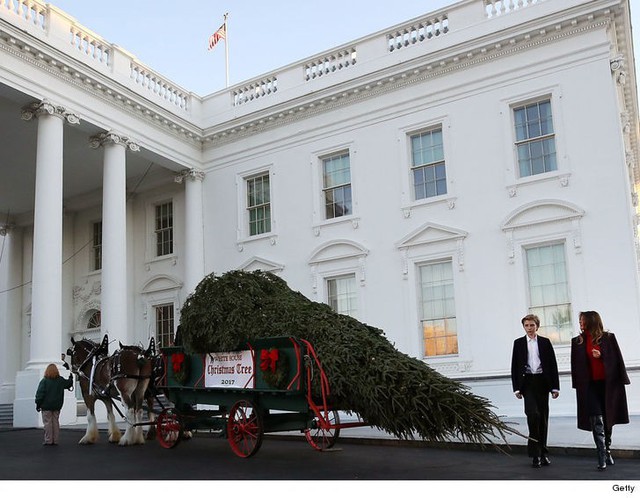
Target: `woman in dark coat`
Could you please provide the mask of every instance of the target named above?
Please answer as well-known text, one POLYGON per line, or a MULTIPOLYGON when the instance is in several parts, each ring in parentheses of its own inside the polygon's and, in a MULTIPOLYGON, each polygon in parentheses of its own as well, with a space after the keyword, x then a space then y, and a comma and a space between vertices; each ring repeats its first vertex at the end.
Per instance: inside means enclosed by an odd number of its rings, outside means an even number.
POLYGON ((630 382, 619 346, 614 334, 605 330, 600 316, 596 311, 586 311, 579 314, 581 334, 571 340, 571 365, 572 387, 576 389, 577 405, 577 424, 579 429, 592 432, 598 453, 598 469, 603 470, 614 463, 610 449, 613 425, 629 423, 628 407, 625 388, 630 382))

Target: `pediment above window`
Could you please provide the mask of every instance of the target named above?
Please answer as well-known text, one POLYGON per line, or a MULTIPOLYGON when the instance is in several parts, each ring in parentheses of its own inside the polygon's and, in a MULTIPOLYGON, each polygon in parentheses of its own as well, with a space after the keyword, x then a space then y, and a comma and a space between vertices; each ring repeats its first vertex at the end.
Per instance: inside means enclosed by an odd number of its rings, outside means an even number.
POLYGON ((238 270, 249 272, 257 271, 259 270, 265 272, 278 273, 284 269, 284 265, 262 258, 258 257, 253 257, 248 260, 238 267, 238 270))
POLYGON ((517 241, 522 241, 546 238, 552 235, 556 236, 560 235, 566 239, 572 241, 572 245, 576 254, 581 253, 582 243, 582 235, 581 220, 584 215, 584 210, 575 205, 565 201, 555 200, 541 200, 524 205, 515 210, 506 218, 501 227, 507 239, 508 253, 508 261, 513 264, 517 256, 517 241))
POLYGON ((463 239, 468 235, 465 231, 432 223, 426 223, 419 228, 408 235, 397 243, 398 249, 406 249, 419 246, 431 244, 439 242, 452 241, 463 239))
POLYGON ((369 251, 363 246, 355 242, 344 240, 335 240, 322 245, 313 252, 309 260, 309 264, 315 264, 343 259, 354 258, 360 258, 366 256, 369 251))
POLYGON ((141 293, 146 294, 170 290, 176 289, 182 287, 183 283, 174 277, 167 275, 156 275, 150 279, 144 284, 142 288, 141 293))
POLYGON ((541 224, 575 220, 584 217, 584 210, 568 202, 555 200, 544 200, 527 204, 517 209, 510 214, 502 224, 502 230, 506 231, 541 224))
POLYGON ((409 271, 410 261, 420 260, 444 256, 451 257, 455 260, 459 271, 464 271, 464 240, 469 233, 462 230, 433 223, 428 222, 412 232, 399 241, 396 245, 402 257, 402 268, 403 278, 407 279, 409 271))
POLYGON ((317 293, 320 288, 322 279, 329 276, 344 275, 348 273, 352 273, 356 275, 356 279, 362 287, 366 281, 366 257, 369 252, 365 247, 358 243, 348 240, 341 239, 331 241, 321 245, 311 254, 308 263, 311 269, 311 273, 313 293, 317 293))

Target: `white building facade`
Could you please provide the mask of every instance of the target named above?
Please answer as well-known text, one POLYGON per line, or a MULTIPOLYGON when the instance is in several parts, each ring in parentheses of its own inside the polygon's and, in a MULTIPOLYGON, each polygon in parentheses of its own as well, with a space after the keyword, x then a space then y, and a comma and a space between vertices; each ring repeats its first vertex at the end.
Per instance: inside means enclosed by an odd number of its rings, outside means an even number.
MULTIPOLYGON (((273 271, 306 296, 381 329, 395 346, 490 399, 500 415, 522 415, 522 404, 512 395, 509 371, 513 340, 523 333, 519 319, 531 311, 542 318, 541 333, 553 339, 560 369, 562 395, 551 407, 556 415, 574 415, 576 405, 569 378, 569 341, 578 331, 577 315, 581 310, 596 309, 620 342, 632 382, 628 390, 631 412, 640 414, 640 324, 638 210, 638 109, 628 0, 466 0, 206 97, 182 89, 54 7, 37 1, 0 0, 0 120, 3 129, 0 192, 0 404, 12 405, 14 426, 38 426, 32 398, 45 366, 58 360, 73 336, 98 339, 107 332, 111 340, 147 344, 151 336, 168 345, 180 318, 180 307, 204 275, 237 269, 273 271)), ((67 402, 62 420, 79 422, 74 403, 67 402)))

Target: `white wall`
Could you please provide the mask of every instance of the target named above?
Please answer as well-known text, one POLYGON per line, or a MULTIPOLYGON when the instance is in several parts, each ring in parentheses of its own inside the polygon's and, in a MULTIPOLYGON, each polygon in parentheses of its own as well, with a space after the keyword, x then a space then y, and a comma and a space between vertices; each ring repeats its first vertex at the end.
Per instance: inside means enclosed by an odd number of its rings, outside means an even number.
MULTIPOLYGON (((609 45, 604 31, 594 31, 491 63, 461 71, 346 106, 211 150, 205 182, 205 239, 207 272, 219 273, 240 267, 255 256, 284 266, 281 276, 295 289, 316 300, 323 301, 322 287, 314 291, 310 258, 317 249, 333 241, 348 240, 369 250, 364 260, 366 278, 360 288, 360 320, 384 329, 388 338, 406 353, 422 357, 417 306, 417 279, 414 264, 432 256, 449 255, 454 260, 460 351, 456 357, 430 358, 429 363, 443 373, 463 379, 498 375, 504 378, 491 393, 510 411, 511 386, 507 378, 513 340, 523 333, 519 319, 528 312, 522 245, 548 240, 565 240, 575 330, 579 310, 599 309, 607 327, 617 333, 629 366, 640 366, 640 318, 630 189, 627 175, 615 83, 609 67, 609 45), (524 180, 517 179, 510 105, 545 95, 551 96, 556 136, 558 171, 524 180), (410 202, 407 133, 435 123, 443 123, 448 182, 447 198, 423 204, 410 202), (350 149, 356 229, 352 223, 323 223, 317 211, 319 205, 318 156, 328 151, 350 149), (238 184, 247 173, 270 170, 274 227, 269 237, 238 241, 237 230, 243 203, 238 184), (395 246, 428 223, 464 233, 461 249, 456 242, 424 244, 410 253, 405 276, 402 251, 395 246), (516 212, 532 207, 514 220, 524 227, 515 229, 513 244, 505 224, 516 212)), ((561 371, 569 372, 569 344, 556 346, 561 371)), ((572 396, 567 397, 562 411, 572 412, 572 396)))

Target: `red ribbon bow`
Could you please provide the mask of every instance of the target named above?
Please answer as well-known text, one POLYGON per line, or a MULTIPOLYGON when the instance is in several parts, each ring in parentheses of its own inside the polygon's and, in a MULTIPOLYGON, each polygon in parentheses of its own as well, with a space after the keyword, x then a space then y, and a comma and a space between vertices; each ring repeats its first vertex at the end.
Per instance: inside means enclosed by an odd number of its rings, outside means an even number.
POLYGON ((174 372, 180 372, 182 369, 182 365, 185 359, 185 354, 183 353, 176 353, 172 355, 172 367, 174 372))
POLYGON ((261 350, 261 362, 260 367, 262 371, 271 370, 271 372, 276 372, 276 364, 279 357, 279 353, 277 349, 273 349, 269 350, 261 350))

